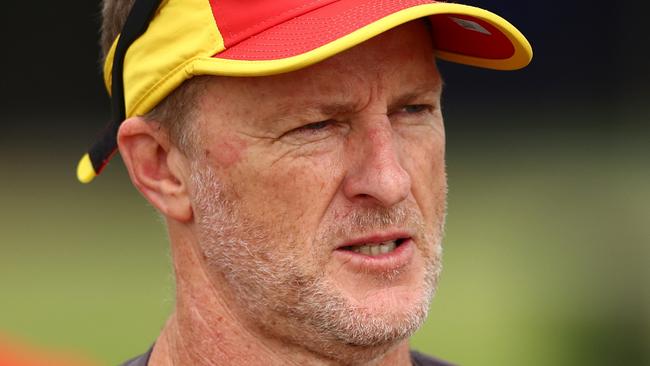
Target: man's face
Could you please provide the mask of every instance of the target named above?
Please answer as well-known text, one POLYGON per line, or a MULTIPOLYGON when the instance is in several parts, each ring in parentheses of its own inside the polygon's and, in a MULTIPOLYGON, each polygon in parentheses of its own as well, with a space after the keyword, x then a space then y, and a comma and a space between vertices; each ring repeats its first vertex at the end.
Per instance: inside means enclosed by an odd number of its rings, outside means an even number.
POLYGON ((422 22, 411 22, 316 65, 292 73, 260 78, 218 78, 211 82, 201 100, 198 130, 201 137, 199 158, 193 163, 191 192, 199 246, 204 254, 211 279, 235 315, 251 329, 322 352, 335 353, 338 345, 365 348, 393 344, 410 336, 423 322, 440 272, 440 245, 446 205, 446 181, 444 161, 444 130, 440 107, 441 80, 434 61, 429 34, 422 22))

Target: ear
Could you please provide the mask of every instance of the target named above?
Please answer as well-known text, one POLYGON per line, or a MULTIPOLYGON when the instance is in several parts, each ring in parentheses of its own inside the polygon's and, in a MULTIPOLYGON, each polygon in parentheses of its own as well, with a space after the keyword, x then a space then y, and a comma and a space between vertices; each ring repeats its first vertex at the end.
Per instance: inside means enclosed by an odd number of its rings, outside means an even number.
POLYGON ((192 211, 187 186, 189 175, 189 162, 183 153, 175 146, 169 142, 168 135, 157 123, 145 120, 141 117, 132 117, 123 122, 118 131, 118 144, 119 150, 133 184, 149 202, 167 217, 182 222, 186 222, 192 220, 192 211))

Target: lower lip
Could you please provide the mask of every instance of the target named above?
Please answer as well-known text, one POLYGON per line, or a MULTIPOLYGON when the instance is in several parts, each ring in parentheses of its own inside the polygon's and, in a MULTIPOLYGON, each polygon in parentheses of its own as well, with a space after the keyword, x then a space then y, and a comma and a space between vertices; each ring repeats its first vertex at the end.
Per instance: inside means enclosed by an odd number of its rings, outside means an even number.
POLYGON ((370 256, 360 253, 354 252, 350 250, 338 249, 334 251, 334 257, 344 262, 345 266, 349 266, 353 269, 363 270, 365 272, 382 272, 400 269, 410 263, 412 259, 414 251, 414 244, 411 238, 404 241, 390 253, 386 253, 375 256, 370 256))

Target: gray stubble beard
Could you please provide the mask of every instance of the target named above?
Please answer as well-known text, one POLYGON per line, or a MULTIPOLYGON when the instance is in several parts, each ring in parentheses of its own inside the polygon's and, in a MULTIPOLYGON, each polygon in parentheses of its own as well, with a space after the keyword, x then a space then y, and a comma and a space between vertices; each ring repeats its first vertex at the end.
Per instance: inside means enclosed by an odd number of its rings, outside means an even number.
MULTIPOLYGON (((263 251, 266 246, 250 243, 269 243, 271 234, 259 224, 242 214, 237 204, 227 199, 214 171, 206 164, 193 169, 194 199, 194 209, 199 231, 199 243, 210 269, 223 278, 237 303, 233 305, 242 312, 243 316, 268 335, 281 338, 332 359, 341 359, 348 356, 341 353, 342 348, 359 350, 355 357, 368 358, 362 350, 386 349, 411 336, 426 320, 430 304, 435 292, 442 267, 441 262, 442 251, 441 242, 445 219, 443 211, 437 231, 417 239, 434 245, 421 245, 425 266, 419 302, 405 314, 399 314, 399 319, 388 319, 369 313, 364 309, 354 305, 330 283, 323 270, 316 273, 305 273, 297 264, 306 262, 306 258, 298 258, 294 252, 278 254, 272 251, 263 251), (278 331, 277 318, 281 321, 283 330, 278 331)), ((419 232, 424 233, 424 225, 420 220, 417 212, 404 208, 380 212, 353 213, 334 231, 317 236, 327 238, 353 231, 355 227, 364 226, 375 228, 398 223, 405 223, 417 226, 419 232)), ((282 240, 296 242, 288 233, 282 240)))

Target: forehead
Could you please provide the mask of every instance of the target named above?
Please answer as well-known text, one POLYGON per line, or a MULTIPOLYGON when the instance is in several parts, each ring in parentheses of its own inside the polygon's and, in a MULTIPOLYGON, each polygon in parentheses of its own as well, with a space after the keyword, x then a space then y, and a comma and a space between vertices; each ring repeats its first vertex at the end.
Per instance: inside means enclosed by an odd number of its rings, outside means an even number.
POLYGON ((202 97, 202 103, 207 113, 213 115, 235 113, 239 116, 262 113, 287 104, 293 105, 307 103, 344 103, 357 102, 353 99, 367 99, 374 95, 383 95, 388 98, 416 90, 421 91, 427 89, 438 93, 441 86, 441 79, 436 67, 430 33, 424 22, 417 20, 395 28, 317 64, 294 72, 264 77, 239 78, 233 77, 218 77, 208 84, 206 92, 202 97))

